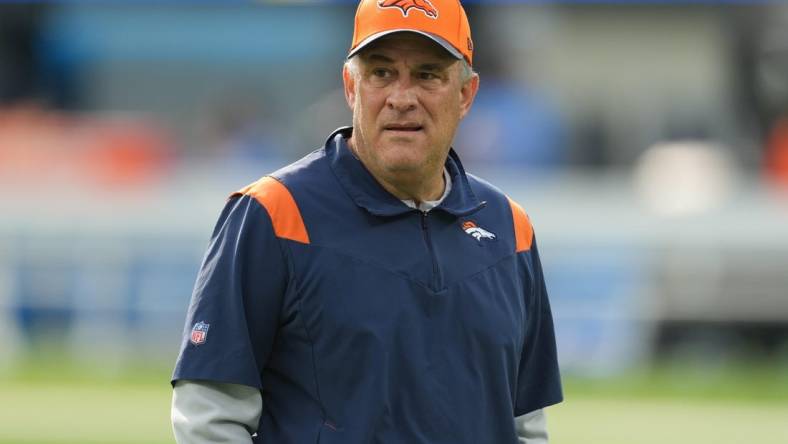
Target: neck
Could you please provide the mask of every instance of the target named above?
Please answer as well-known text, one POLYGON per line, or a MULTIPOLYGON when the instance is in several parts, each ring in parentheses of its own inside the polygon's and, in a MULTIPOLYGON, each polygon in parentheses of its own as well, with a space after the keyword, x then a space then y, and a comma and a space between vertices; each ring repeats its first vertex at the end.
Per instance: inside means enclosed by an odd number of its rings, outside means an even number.
POLYGON ((354 155, 365 167, 380 185, 391 194, 401 200, 412 200, 417 204, 427 201, 437 200, 442 196, 446 186, 443 173, 444 166, 442 162, 434 168, 425 168, 415 171, 399 171, 391 173, 387 171, 381 171, 365 160, 364 156, 360 155, 355 146, 352 135, 347 141, 348 146, 354 155))

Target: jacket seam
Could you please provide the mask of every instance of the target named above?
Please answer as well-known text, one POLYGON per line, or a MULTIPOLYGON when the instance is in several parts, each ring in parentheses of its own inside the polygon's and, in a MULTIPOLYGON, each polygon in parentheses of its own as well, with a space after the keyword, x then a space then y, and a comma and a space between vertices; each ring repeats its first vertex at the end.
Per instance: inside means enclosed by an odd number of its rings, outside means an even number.
MULTIPOLYGON (((337 248, 313 243, 309 246, 332 251, 339 255, 358 262, 374 267, 387 273, 396 276, 430 291, 435 292, 435 290, 427 284, 411 277, 404 273, 393 270, 380 263, 347 253, 337 248)), ((438 291, 444 291, 463 283, 498 266, 503 262, 524 252, 513 252, 507 254, 484 268, 464 277, 460 280, 454 282, 439 289, 438 291)))

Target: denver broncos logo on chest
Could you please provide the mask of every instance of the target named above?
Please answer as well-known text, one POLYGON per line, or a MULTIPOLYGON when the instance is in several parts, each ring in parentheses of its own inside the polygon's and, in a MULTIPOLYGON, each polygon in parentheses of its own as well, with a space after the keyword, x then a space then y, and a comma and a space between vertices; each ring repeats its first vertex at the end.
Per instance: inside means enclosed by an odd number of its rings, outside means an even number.
POLYGON ((478 241, 481 242, 482 239, 495 239, 496 235, 476 225, 476 223, 469 220, 462 223, 462 228, 467 234, 471 236, 478 241))
POLYGON ((438 17, 438 11, 429 0, 378 0, 377 4, 379 8, 396 8, 400 9, 404 17, 407 17, 411 9, 421 10, 427 17, 435 19, 438 17))

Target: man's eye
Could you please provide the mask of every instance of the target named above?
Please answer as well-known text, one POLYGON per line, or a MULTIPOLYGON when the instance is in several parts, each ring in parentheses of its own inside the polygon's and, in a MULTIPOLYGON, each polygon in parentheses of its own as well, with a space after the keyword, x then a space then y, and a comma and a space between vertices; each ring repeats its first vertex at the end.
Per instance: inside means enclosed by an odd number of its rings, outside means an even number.
POLYGON ((381 68, 377 68, 372 71, 373 76, 381 78, 385 78, 389 77, 390 73, 388 70, 381 68))
POLYGON ((422 80, 433 80, 438 78, 438 77, 435 73, 431 72, 420 72, 418 77, 422 80))

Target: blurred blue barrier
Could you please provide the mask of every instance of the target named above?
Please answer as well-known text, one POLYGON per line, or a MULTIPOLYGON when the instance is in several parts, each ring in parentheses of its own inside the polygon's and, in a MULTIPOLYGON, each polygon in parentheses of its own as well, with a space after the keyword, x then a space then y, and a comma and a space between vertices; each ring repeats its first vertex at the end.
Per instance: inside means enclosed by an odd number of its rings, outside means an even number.
POLYGON ((191 291, 199 264, 204 239, 192 239, 187 237, 145 238, 110 237, 86 238, 60 238, 56 236, 21 236, 5 241, 14 245, 12 256, 4 258, 11 263, 0 264, 14 271, 9 275, 11 294, 6 296, 6 310, 11 314, 24 346, 34 346, 45 344, 69 345, 78 352, 93 348, 97 350, 115 348, 137 353, 170 354, 176 349, 191 291))
MULTIPOLYGON (((527 208, 535 227, 556 324, 560 361, 565 371, 586 374, 610 374, 634 367, 653 355, 655 328, 669 322, 788 325, 785 264, 788 259, 788 201, 759 187, 744 187, 720 208, 684 217, 665 218, 650 213, 639 203, 627 176, 586 176, 579 174, 524 180, 516 169, 490 171, 482 176, 491 177, 527 208)), ((224 174, 212 163, 205 168, 194 166, 143 197, 132 193, 124 197, 81 188, 60 192, 58 205, 40 205, 41 199, 14 192, 3 195, 4 212, 0 220, 0 324, 5 335, 0 343, 0 364, 10 361, 4 357, 37 345, 55 344, 74 356, 114 354, 128 360, 150 355, 171 363, 177 351, 192 287, 214 223, 229 190, 240 188, 248 179, 224 174)))
POLYGON ((606 374, 632 368, 651 352, 649 339, 650 325, 646 317, 649 302, 646 285, 649 260, 647 253, 636 248, 623 246, 602 248, 592 246, 574 245, 566 248, 554 247, 544 262, 545 276, 556 322, 556 332, 559 345, 559 356, 564 370, 575 373, 592 374, 606 374))

